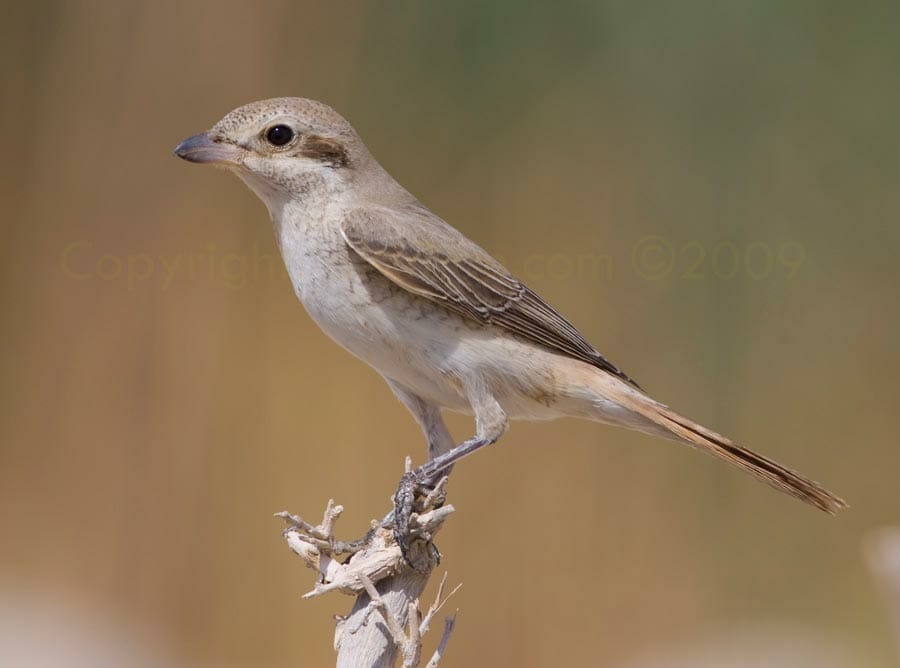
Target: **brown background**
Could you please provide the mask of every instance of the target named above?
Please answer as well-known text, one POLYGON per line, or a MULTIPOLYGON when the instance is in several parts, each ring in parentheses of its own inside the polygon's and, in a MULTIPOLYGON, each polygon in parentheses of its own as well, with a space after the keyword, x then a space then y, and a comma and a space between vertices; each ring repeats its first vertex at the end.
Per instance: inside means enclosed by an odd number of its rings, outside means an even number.
MULTIPOLYGON (((452 581, 466 583, 453 603, 463 610, 445 665, 708 665, 803 665, 894 666, 890 624, 861 554, 868 531, 900 520, 897 390, 898 240, 900 16, 896 4, 778 3, 525 3, 46 2, 5 6, 0 48, 3 77, 2 366, 0 412, 0 655, 15 665, 317 666, 332 662, 330 614, 349 609, 339 597, 302 602, 311 577, 284 547, 272 512, 285 508, 316 517, 330 495, 345 505, 344 536, 356 535, 383 509, 408 453, 420 460, 425 450, 416 427, 376 374, 329 342, 300 309, 279 263, 264 207, 230 175, 177 162, 170 149, 241 103, 280 94, 327 100, 351 120, 389 171, 430 207, 497 255, 576 323, 597 346, 659 399, 827 483, 851 502, 852 508, 833 520, 694 453, 646 437, 587 423, 515 424, 500 444, 459 467, 450 493, 459 511, 439 540, 452 581), (548 546, 528 551, 537 534, 548 546)), ((468 420, 452 417, 455 435, 468 436, 468 420)))

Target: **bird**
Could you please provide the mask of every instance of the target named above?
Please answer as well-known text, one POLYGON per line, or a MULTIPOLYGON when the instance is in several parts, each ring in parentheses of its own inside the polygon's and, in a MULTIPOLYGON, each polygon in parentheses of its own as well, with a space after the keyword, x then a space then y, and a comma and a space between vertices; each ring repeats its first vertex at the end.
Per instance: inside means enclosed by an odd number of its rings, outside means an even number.
POLYGON ((232 110, 208 130, 183 140, 173 153, 188 162, 221 166, 236 174, 266 205, 294 292, 313 321, 338 344, 376 370, 419 425, 428 444, 428 461, 403 476, 394 499, 395 532, 405 553, 414 489, 431 484, 461 459, 499 440, 512 420, 543 420, 572 417, 623 427, 684 444, 721 459, 773 487, 832 515, 848 504, 816 482, 688 418, 649 396, 634 380, 599 352, 567 318, 474 242, 431 211, 381 167, 349 122, 327 104, 307 98, 285 97, 253 102, 232 110), (443 420, 444 409, 474 416, 475 434, 457 445, 443 420))

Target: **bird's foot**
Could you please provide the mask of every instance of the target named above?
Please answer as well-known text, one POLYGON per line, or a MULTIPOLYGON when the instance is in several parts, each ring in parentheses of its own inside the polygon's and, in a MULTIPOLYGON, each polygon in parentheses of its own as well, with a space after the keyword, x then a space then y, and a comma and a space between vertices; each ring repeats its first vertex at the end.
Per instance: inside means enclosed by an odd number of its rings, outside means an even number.
POLYGON ((413 528, 413 521, 417 514, 441 507, 446 499, 445 486, 448 478, 444 477, 436 481, 427 477, 420 468, 405 473, 401 478, 393 498, 394 504, 393 517, 394 537, 407 564, 417 571, 426 571, 440 561, 440 553, 428 534, 422 534, 413 528))

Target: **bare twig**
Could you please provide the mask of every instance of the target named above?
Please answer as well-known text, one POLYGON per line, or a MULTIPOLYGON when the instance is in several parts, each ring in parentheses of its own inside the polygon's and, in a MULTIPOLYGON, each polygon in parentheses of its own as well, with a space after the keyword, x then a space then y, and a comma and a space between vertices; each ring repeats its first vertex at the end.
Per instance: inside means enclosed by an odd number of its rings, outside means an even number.
MULTIPOLYGON (((436 564, 438 554, 431 541, 454 509, 452 505, 441 505, 446 497, 445 487, 447 482, 446 476, 423 498, 416 499, 419 512, 411 518, 411 532, 418 570, 408 567, 394 538, 393 529, 387 521, 373 521, 372 528, 363 539, 347 542, 335 540, 334 526, 344 509, 329 499, 321 522, 316 525, 286 511, 275 513, 287 523, 284 535, 290 549, 319 574, 312 590, 302 596, 307 598, 337 591, 357 597, 353 610, 345 617, 337 617, 335 640, 339 668, 389 668, 400 658, 404 668, 416 668, 421 664, 422 638, 427 632, 434 617, 448 599, 459 589, 459 585, 445 597, 446 572, 443 577, 434 601, 423 617, 419 607, 419 599, 436 564), (342 563, 335 557, 350 553, 350 558, 342 563)), ((455 616, 446 620, 443 637, 427 666, 437 666, 444 651, 455 621, 455 616)), ((411 469, 411 462, 407 457, 406 468, 411 469)))
POLYGON ((441 505, 446 496, 445 488, 449 478, 445 475, 437 484, 424 500, 423 505, 426 508, 433 508, 441 505))
POLYGON ((458 613, 458 609, 452 616, 445 619, 445 625, 441 640, 438 647, 435 651, 428 663, 426 668, 437 668, 443 656, 452 633, 455 627, 456 619, 458 613))
POLYGON ((444 598, 443 593, 448 575, 447 571, 445 572, 439 585, 435 600, 429 608, 420 625, 420 634, 425 635, 430 628, 430 624, 434 616, 443 606, 460 588, 463 584, 459 584, 444 598))

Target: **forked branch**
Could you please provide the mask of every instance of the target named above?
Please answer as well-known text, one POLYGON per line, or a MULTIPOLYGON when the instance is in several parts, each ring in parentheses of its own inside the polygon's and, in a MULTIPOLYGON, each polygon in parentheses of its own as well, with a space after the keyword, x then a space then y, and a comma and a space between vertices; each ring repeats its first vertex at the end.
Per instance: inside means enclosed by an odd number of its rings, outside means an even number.
MULTIPOLYGON (((338 653, 337 668, 388 668, 400 661, 403 668, 415 668, 422 665, 422 640, 437 613, 448 599, 459 589, 459 585, 445 596, 446 573, 440 583, 435 600, 423 615, 419 599, 440 557, 431 540, 454 509, 452 505, 440 505, 444 497, 445 477, 432 492, 416 500, 416 511, 411 520, 411 555, 415 568, 406 563, 396 542, 389 520, 375 521, 364 538, 348 542, 335 539, 334 528, 344 508, 329 500, 321 522, 316 525, 286 511, 275 513, 288 524, 283 533, 290 549, 318 574, 312 589, 302 596, 308 598, 335 591, 357 597, 349 616, 338 617, 333 643, 338 653)), ((437 648, 427 663, 428 668, 438 667, 454 627, 456 617, 456 612, 445 620, 443 635, 437 648)))

